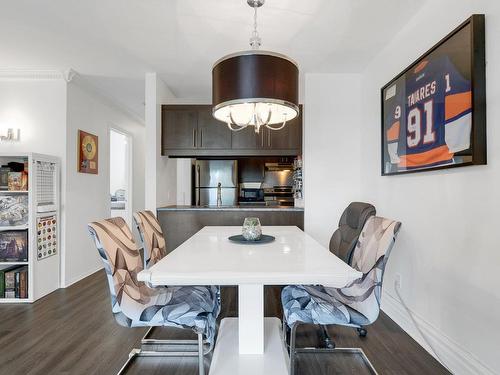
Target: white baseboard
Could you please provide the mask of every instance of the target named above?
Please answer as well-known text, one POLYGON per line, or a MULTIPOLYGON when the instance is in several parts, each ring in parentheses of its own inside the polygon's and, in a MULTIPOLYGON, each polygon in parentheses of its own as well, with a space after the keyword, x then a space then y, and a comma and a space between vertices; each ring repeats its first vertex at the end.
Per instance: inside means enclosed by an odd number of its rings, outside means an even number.
MULTIPOLYGON (((431 343, 444 363, 454 374, 461 375, 495 375, 494 371, 485 365, 475 356, 450 338, 445 334, 437 329, 421 317, 412 312, 413 317, 419 325, 420 329, 431 343)), ((414 325, 407 312, 399 301, 391 295, 386 292, 383 295, 382 305, 381 309, 417 342, 434 357, 436 357, 432 350, 422 337, 414 325)))
POLYGON ((95 269, 77 276, 73 278, 67 282, 61 287, 66 288, 87 277, 103 269, 103 268, 102 264, 95 269))

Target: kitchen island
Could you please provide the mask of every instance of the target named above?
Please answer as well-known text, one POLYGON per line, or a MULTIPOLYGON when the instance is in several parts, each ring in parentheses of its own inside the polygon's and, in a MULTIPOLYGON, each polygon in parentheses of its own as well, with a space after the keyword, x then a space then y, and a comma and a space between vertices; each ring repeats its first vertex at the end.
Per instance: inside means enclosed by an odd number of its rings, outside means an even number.
POLYGON ((243 206, 198 206, 172 205, 163 207, 157 208, 157 216, 160 222, 166 241, 167 252, 170 252, 196 233, 205 226, 242 226, 243 222, 246 217, 257 217, 263 226, 296 226, 303 230, 304 228, 304 208, 285 206, 241 205, 243 206))

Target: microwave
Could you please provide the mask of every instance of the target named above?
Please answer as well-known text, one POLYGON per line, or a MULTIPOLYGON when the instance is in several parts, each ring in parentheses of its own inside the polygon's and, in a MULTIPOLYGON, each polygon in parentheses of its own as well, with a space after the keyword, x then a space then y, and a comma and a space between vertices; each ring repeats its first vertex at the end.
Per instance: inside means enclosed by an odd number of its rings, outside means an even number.
POLYGON ((240 201, 243 202, 255 202, 264 201, 264 190, 260 188, 242 188, 240 191, 240 201))

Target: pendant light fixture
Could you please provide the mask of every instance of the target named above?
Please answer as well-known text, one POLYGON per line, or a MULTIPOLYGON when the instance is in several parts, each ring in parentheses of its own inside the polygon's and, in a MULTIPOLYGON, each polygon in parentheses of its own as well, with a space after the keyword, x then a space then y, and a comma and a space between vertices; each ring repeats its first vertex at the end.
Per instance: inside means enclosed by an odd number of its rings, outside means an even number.
POLYGON ((277 53, 260 50, 261 40, 257 31, 257 9, 263 5, 266 0, 247 0, 248 4, 254 9, 254 28, 250 41, 251 50, 231 54, 223 57, 214 64, 212 72, 212 88, 213 116, 217 119, 226 123, 231 130, 238 131, 254 125, 257 134, 263 125, 272 130, 280 130, 291 120, 298 116, 299 112, 298 101, 298 65, 288 57, 277 53))

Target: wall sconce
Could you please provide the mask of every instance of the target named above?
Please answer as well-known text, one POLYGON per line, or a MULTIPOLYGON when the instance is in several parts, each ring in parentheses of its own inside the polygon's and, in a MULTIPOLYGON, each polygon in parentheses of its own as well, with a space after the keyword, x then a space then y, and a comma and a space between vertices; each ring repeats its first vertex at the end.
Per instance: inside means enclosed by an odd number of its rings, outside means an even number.
POLYGON ((4 132, 0 133, 0 141, 3 142, 16 142, 20 141, 20 130, 18 127, 17 129, 11 128, 6 128, 8 129, 4 132))

